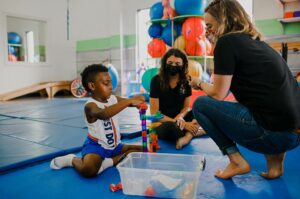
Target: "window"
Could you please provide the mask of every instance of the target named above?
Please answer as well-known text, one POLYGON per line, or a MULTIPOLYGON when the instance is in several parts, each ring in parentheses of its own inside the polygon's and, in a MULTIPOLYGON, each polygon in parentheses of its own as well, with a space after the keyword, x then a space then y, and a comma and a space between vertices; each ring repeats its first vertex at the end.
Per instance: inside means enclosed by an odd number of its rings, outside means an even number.
POLYGON ((19 17, 11 16, 7 16, 6 20, 7 24, 7 61, 11 62, 30 63, 35 63, 46 62, 46 21, 39 20, 33 19, 28 19, 19 17))

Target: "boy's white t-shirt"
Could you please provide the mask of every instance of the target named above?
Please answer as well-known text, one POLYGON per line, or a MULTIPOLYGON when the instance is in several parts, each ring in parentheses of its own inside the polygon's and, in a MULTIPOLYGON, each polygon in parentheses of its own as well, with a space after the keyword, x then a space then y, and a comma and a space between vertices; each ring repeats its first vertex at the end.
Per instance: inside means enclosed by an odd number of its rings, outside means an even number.
MULTIPOLYGON (((90 135, 98 140, 98 144, 102 146, 103 148, 113 150, 121 141, 120 137, 121 138, 118 121, 118 117, 117 114, 111 118, 104 120, 97 119, 94 123, 89 123, 84 112, 85 121, 88 128, 88 131, 90 135)), ((113 95, 112 94, 105 104, 92 98, 89 98, 87 102, 85 104, 91 103, 91 102, 96 104, 99 108, 103 109, 117 103, 117 97, 113 95)))

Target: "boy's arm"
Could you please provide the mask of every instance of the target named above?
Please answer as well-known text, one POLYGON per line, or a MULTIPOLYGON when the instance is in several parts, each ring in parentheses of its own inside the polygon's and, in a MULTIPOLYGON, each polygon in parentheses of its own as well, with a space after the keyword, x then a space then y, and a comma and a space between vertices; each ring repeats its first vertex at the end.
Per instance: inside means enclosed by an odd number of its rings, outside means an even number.
POLYGON ((88 120, 89 122, 93 122, 97 119, 106 120, 112 117, 120 112, 124 109, 129 106, 137 106, 145 101, 141 100, 139 100, 134 98, 130 99, 123 98, 119 97, 117 97, 118 101, 116 104, 110 106, 103 109, 100 108, 94 103, 93 102, 86 104, 85 108, 85 112, 88 120))
MULTIPOLYGON (((141 100, 141 102, 145 102, 145 97, 143 96, 133 96, 135 97, 131 98, 132 100, 137 102, 137 104, 135 103, 133 103, 129 106, 137 107, 137 105, 139 105, 141 100)), ((128 98, 123 98, 119 96, 116 96, 118 102, 120 102, 124 100, 128 100, 128 98)))

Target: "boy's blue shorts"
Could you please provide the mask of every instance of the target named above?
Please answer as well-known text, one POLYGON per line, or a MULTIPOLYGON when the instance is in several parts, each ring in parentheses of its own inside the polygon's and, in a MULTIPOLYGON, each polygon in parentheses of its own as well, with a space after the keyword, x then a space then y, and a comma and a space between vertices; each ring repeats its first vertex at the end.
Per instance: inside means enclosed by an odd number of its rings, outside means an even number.
POLYGON ((96 142, 91 139, 87 137, 87 138, 83 146, 82 151, 82 157, 83 157, 87 154, 97 154, 101 156, 102 158, 102 159, 114 157, 120 154, 123 147, 123 144, 118 144, 116 148, 112 150, 109 150, 104 148, 96 142))

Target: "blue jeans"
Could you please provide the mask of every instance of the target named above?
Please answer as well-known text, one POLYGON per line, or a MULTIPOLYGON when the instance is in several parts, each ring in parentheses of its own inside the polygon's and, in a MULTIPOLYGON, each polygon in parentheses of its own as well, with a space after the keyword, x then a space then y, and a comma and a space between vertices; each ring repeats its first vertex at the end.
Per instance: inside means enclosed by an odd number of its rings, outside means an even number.
POLYGON ((246 107, 239 103, 223 101, 218 101, 205 95, 204 97, 198 97, 193 106, 193 112, 196 119, 206 132, 214 141, 218 146, 224 155, 228 155, 239 151, 238 150, 236 143, 258 153, 269 154, 278 154, 292 149, 298 146, 300 142, 300 135, 290 131, 278 132, 268 130, 257 124, 250 111, 246 107))

